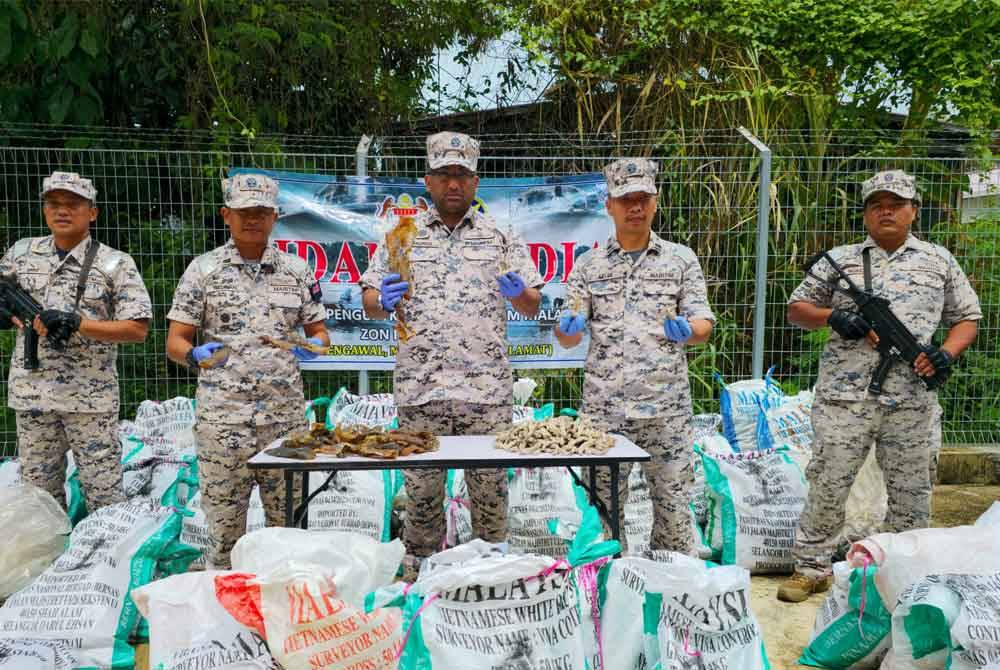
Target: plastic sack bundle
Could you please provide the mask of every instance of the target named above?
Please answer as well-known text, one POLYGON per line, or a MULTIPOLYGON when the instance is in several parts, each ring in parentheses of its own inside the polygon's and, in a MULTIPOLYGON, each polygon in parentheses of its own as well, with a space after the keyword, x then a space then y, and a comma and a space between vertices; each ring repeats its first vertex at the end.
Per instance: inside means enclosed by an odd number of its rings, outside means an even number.
POLYGON ((792 396, 783 397, 778 405, 760 406, 757 427, 757 449, 770 449, 784 446, 797 455, 800 467, 804 467, 811 455, 814 436, 811 420, 811 415, 814 393, 807 390, 792 396))
POLYGON ((238 540, 231 554, 233 570, 262 576, 270 573, 291 561, 316 564, 334 568, 342 597, 356 604, 363 604, 365 594, 393 581, 406 549, 398 539, 385 544, 361 534, 333 531, 310 531, 293 528, 270 527, 248 534, 238 540))
POLYGON ((627 554, 632 555, 639 555, 649 550, 653 523, 653 509, 649 486, 641 467, 636 462, 632 468, 627 481, 628 490, 625 508, 625 521, 623 533, 626 540, 627 554))
POLYGON ((584 491, 576 486, 569 471, 563 467, 525 468, 508 469, 508 528, 507 541, 511 553, 524 554, 537 554, 555 557, 566 556, 567 543, 550 528, 550 521, 555 520, 565 528, 579 528, 584 510, 588 505, 584 491))
POLYGON ((464 476, 464 471, 460 469, 449 469, 446 474, 444 508, 446 527, 446 534, 442 544, 442 549, 458 546, 471 540, 473 536, 468 490, 464 476))
POLYGON ((359 395, 351 393, 343 387, 331 398, 319 398, 313 401, 307 411, 307 416, 314 420, 310 414, 312 406, 327 405, 325 422, 327 427, 360 425, 386 428, 393 427, 397 422, 397 408, 392 394, 381 394, 359 395))
POLYGON ((223 571, 210 571, 174 575, 133 590, 131 596, 139 610, 149 623, 149 667, 165 670, 183 670, 187 668, 211 668, 233 670, 280 670, 271 656, 261 635, 236 621, 219 601, 216 592, 217 580, 225 580, 238 573, 223 571))
POLYGON ((722 419, 723 433, 734 451, 749 451, 757 448, 757 425, 760 411, 780 405, 783 399, 783 394, 779 386, 771 376, 772 368, 767 371, 764 379, 752 379, 726 384, 720 374, 716 373, 715 378, 721 387, 720 406, 722 419))
POLYGON ((54 640, 11 638, 6 639, 0 638, 0 670, 73 670, 77 665, 75 659, 70 651, 63 642, 54 640))
POLYGON ((16 459, 4 459, 0 461, 0 487, 12 486, 21 482, 20 462, 16 459))
POLYGON ((800 470, 784 447, 774 450, 743 453, 727 456, 714 456, 697 449, 702 459, 710 510, 704 534, 714 554, 725 565, 740 565, 755 573, 792 572, 794 561, 791 555, 797 524, 806 500, 808 486, 800 470))
POLYGON ((686 574, 695 573, 712 565, 679 553, 663 551, 646 552, 643 557, 635 556, 611 560, 602 567, 598 581, 600 585, 599 598, 600 630, 604 651, 604 670, 632 670, 651 667, 646 658, 646 644, 655 645, 655 627, 648 631, 644 627, 644 611, 648 574, 652 584, 659 584, 660 576, 675 571, 686 574), (653 639, 647 640, 647 632, 653 639))
MULTIPOLYGON (((393 502, 402 483, 401 473, 393 470, 360 470, 356 471, 337 471, 327 488, 313 499, 308 508, 308 527, 312 530, 328 530, 358 533, 386 542, 390 539, 393 502)), ((309 484, 310 492, 316 492, 332 473, 323 470, 310 473, 309 484)))
MULTIPOLYGON (((148 497, 159 500, 173 483, 181 471, 196 459, 196 448, 194 434, 195 413, 194 400, 180 396, 161 402, 146 400, 137 407, 135 422, 120 422, 119 435, 122 445, 123 483, 127 497, 148 497)), ((178 498, 182 504, 187 500, 182 491, 178 498)))
POLYGON ((952 574, 985 575, 1000 573, 1000 533, 984 531, 982 527, 960 526, 952 528, 934 528, 918 529, 896 534, 888 533, 877 534, 854 544, 848 553, 847 560, 856 568, 871 562, 879 567, 875 580, 879 594, 889 610, 893 610, 900 595, 909 585, 933 574, 952 574))
POLYGON ((994 503, 975 521, 974 526, 979 527, 1000 527, 1000 501, 994 503))
POLYGON ((74 526, 87 516, 88 511, 78 471, 72 451, 66 451, 66 474, 64 484, 64 491, 66 499, 67 511, 71 522, 74 526))
POLYGON ((0 601, 27 585, 53 563, 65 550, 67 537, 71 530, 70 520, 50 494, 30 484, 16 484, 11 486, 0 487, 0 528, 4 529, 5 546, 0 555, 0 601))
POLYGON ((841 542, 849 544, 881 532, 888 509, 888 498, 884 477, 875 457, 875 450, 872 446, 858 474, 854 479, 845 506, 845 521, 841 534, 841 542))
POLYGON ((146 500, 115 504, 96 510, 74 528, 66 551, 30 585, 11 596, 0 610, 0 637, 37 638, 65 641, 72 650, 79 666, 118 669, 133 668, 134 655, 128 641, 139 620, 138 611, 128 595, 130 591, 151 581, 158 559, 175 545, 181 529, 181 515, 173 509, 160 506, 158 502, 146 500))
POLYGON ((647 667, 665 670, 681 670, 685 668, 716 668, 730 670, 764 670, 769 668, 761 629, 750 607, 750 574, 746 569, 736 566, 712 567, 679 561, 667 569, 646 571, 646 579, 643 624, 647 667))
POLYGON ((951 670, 974 670, 1000 667, 1000 573, 988 575, 931 575, 907 587, 903 592, 892 616, 892 635, 893 657, 890 670, 916 670, 944 668, 951 670))
POLYGON ((853 568, 845 561, 833 564, 833 585, 817 614, 809 642, 798 662, 803 665, 826 668, 834 670, 877 668, 890 645, 891 615, 883 603, 875 586, 876 566, 853 568))

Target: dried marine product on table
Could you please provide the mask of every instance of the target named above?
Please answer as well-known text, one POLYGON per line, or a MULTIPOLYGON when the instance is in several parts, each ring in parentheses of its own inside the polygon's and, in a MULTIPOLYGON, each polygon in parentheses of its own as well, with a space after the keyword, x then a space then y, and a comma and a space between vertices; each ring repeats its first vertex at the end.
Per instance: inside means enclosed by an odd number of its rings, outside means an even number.
POLYGON ((297 449, 313 450, 318 454, 340 457, 355 455, 373 458, 392 459, 403 456, 437 450, 439 446, 439 438, 428 432, 413 433, 395 430, 385 431, 364 426, 338 427, 331 431, 322 424, 317 423, 308 431, 293 434, 284 440, 282 446, 297 449))
MULTIPOLYGON (((392 228, 386 236, 386 241, 388 256, 388 264, 391 271, 400 275, 401 280, 410 284, 410 289, 403 296, 404 300, 409 300, 412 295, 413 287, 410 260, 410 252, 417 233, 417 228, 413 216, 400 216, 397 225, 392 228)), ((405 342, 414 334, 413 330, 406 322, 403 307, 403 300, 399 300, 395 308, 396 322, 395 328, 400 340, 405 342)))
POLYGON ((299 460, 313 460, 316 456, 316 451, 310 448, 301 446, 291 447, 282 445, 282 446, 270 448, 265 451, 267 455, 275 457, 299 460))
POLYGON ((549 454, 572 455, 605 454, 614 445, 614 437, 596 428, 592 422, 584 417, 575 420, 567 416, 560 416, 537 422, 528 421, 523 422, 497 434, 496 439, 496 447, 503 450, 526 454, 549 454))

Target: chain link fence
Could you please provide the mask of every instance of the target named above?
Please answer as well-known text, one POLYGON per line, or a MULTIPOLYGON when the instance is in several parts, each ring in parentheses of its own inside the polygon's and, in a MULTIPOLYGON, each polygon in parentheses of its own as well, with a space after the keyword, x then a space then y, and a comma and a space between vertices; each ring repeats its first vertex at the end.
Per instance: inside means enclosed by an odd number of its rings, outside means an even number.
MULTIPOLYGON (((752 375, 755 306, 764 294, 762 361, 790 391, 813 384, 826 331, 806 333, 785 322, 785 299, 802 277, 802 262, 816 251, 864 238, 859 200, 860 182, 875 171, 896 166, 916 175, 925 200, 914 232, 951 250, 973 280, 985 313, 978 340, 940 396, 945 412, 945 441, 968 443, 996 442, 1000 436, 1000 397, 991 386, 1000 373, 1000 336, 997 316, 1000 299, 1000 207, 994 186, 1000 179, 994 165, 964 157, 960 137, 945 137, 914 145, 884 133, 843 133, 820 136, 794 131, 759 135, 773 152, 767 213, 770 221, 767 250, 757 244, 761 153, 735 129, 688 136, 670 132, 591 137, 558 134, 482 135, 482 177, 549 176, 595 172, 615 157, 644 154, 660 161, 660 209, 654 228, 663 238, 692 246, 702 261, 718 322, 711 344, 690 350, 691 381, 697 411, 717 411, 718 390, 711 373, 719 371, 727 381, 752 375), (758 279, 757 256, 766 253, 768 273, 758 279)), ((357 155, 358 138, 287 137, 221 138, 209 134, 29 126, 0 127, 0 221, 5 249, 22 237, 47 235, 38 195, 42 179, 54 170, 76 170, 96 181, 100 211, 95 237, 134 256, 154 302, 154 321, 145 344, 118 347, 123 419, 132 417, 140 401, 194 394, 195 377, 165 357, 166 316, 177 280, 192 258, 225 242, 228 234, 218 212, 222 199, 219 181, 228 167, 252 167, 329 175, 355 175, 360 167, 370 176, 419 177, 425 171, 423 137, 376 137, 364 156, 357 155)), ((331 394, 341 387, 391 392, 391 373, 305 372, 307 398, 331 394)), ((577 407, 583 378, 581 370, 521 370, 539 382, 535 401, 577 407)), ((14 415, 6 407, 6 377, 16 333, 0 331, 0 456, 16 452, 14 415)))

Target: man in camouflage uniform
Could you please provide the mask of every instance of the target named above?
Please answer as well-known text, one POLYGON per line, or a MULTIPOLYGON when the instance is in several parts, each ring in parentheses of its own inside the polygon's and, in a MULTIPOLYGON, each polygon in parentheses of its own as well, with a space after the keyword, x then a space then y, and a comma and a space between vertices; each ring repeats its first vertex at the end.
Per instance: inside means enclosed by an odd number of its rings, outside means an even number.
POLYGON ((930 508, 932 456, 940 446, 940 414, 935 391, 928 390, 919 378, 947 368, 975 339, 981 312, 976 294, 953 256, 943 247, 923 241, 910 234, 921 201, 913 177, 897 169, 878 173, 863 184, 864 223, 870 236, 861 243, 837 247, 829 253, 858 286, 865 286, 865 263, 868 258, 872 290, 890 301, 893 312, 926 349, 911 368, 901 363, 892 367, 878 396, 866 390, 880 356, 872 346, 878 340, 849 297, 832 289, 836 275, 829 263, 821 259, 789 298, 788 321, 809 331, 829 325, 832 332, 822 355, 811 418, 815 434, 812 457, 805 474, 811 485, 793 548, 797 571, 780 586, 777 598, 796 603, 829 587, 831 560, 844 519, 846 498, 873 441, 886 484, 889 507, 883 530, 894 533, 928 526, 930 508), (940 348, 931 345, 931 338, 942 322, 949 330, 940 348))
POLYGON ((152 316, 151 300, 132 257, 98 242, 90 236, 90 225, 98 217, 97 192, 91 181, 75 173, 55 172, 42 182, 43 213, 51 236, 19 240, 0 260, 0 276, 13 279, 44 308, 33 324, 23 324, 10 313, 10 306, 0 304, 0 327, 32 327, 39 333, 38 370, 25 369, 24 336, 18 337, 9 374, 8 404, 16 413, 19 455, 25 480, 48 492, 65 506, 64 488, 66 452, 71 449, 80 474, 86 505, 90 511, 124 500, 120 447, 117 432, 119 393, 116 365, 118 343, 139 343, 145 339, 152 316))
MULTIPOLYGON (((555 334, 563 348, 578 346, 589 323, 590 343, 586 360, 582 412, 608 423, 607 429, 624 435, 651 454, 654 459, 642 467, 649 483, 654 515, 650 548, 690 553, 692 549, 692 534, 687 506, 693 481, 691 421, 692 411, 685 345, 706 343, 715 324, 701 267, 691 248, 663 240, 650 229, 657 210, 656 162, 644 159, 620 159, 603 169, 608 185, 607 210, 614 220, 615 234, 604 247, 596 248, 579 257, 568 280, 566 303, 572 311, 562 315, 555 334)), ((624 530, 624 509, 630 465, 620 469, 619 525, 624 530)), ((603 500, 610 499, 610 473, 602 467, 598 476, 598 491, 603 500)))
MULTIPOLYGON (((400 341, 394 375, 394 394, 397 406, 401 430, 427 430, 439 435, 491 434, 512 421, 512 377, 507 358, 506 302, 527 318, 536 315, 540 302, 542 281, 520 237, 512 229, 500 230, 492 218, 473 205, 479 179, 476 173, 479 142, 463 134, 443 132, 427 138, 428 170, 424 181, 434 205, 415 219, 418 232, 411 251, 412 298, 404 304, 406 319, 416 334, 406 342, 400 341)), ((416 560, 440 550, 445 528, 443 509, 444 473, 436 470, 404 471, 408 500, 404 539, 409 554, 407 568, 410 577, 416 560)), ((493 543, 506 539, 506 480, 503 471, 478 469, 466 472, 474 534, 493 543)), ((390 270, 384 238, 362 279, 364 309, 370 318, 387 319, 410 285, 390 270)))
POLYGON ((195 429, 203 505, 209 525, 209 565, 220 570, 230 566, 230 550, 245 531, 247 510, 254 480, 259 485, 268 526, 284 525, 283 480, 278 470, 249 471, 247 461, 273 441, 305 426, 303 386, 298 363, 318 355, 300 346, 291 351, 260 344, 260 336, 288 339, 302 327, 310 343, 329 346, 321 288, 307 262, 270 244, 270 234, 277 219, 277 183, 264 175, 240 174, 222 181, 226 206, 220 210, 232 236, 226 244, 195 259, 186 270, 174 294, 167 343, 168 358, 199 371, 195 429), (200 330, 203 344, 194 347, 195 334, 200 330))

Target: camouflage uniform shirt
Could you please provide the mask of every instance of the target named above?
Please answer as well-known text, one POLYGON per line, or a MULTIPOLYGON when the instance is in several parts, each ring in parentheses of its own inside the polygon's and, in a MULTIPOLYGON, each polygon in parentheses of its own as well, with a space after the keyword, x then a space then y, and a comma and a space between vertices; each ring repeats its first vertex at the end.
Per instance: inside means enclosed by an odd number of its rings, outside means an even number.
POLYGON ((196 405, 199 419, 219 423, 264 425, 298 420, 303 416, 304 396, 298 361, 291 352, 260 344, 260 336, 284 337, 295 332, 299 326, 324 321, 326 314, 313 271, 304 260, 269 245, 265 250, 256 273, 253 264, 245 262, 231 239, 227 244, 196 258, 187 268, 176 289, 168 319, 200 328, 203 342, 220 341, 232 350, 225 366, 200 371, 196 405))
MULTIPOLYGON (((901 247, 889 255, 869 237, 862 243, 835 247, 830 254, 857 286, 864 288, 863 249, 870 248, 872 288, 876 294, 888 299, 893 312, 922 344, 929 344, 939 324, 950 327, 959 322, 982 319, 982 314, 977 296, 960 266, 948 250, 910 235, 901 247)), ((832 331, 821 357, 816 392, 818 397, 834 400, 855 401, 869 399, 867 388, 880 356, 866 339, 847 340, 832 331)), ((934 403, 937 394, 927 389, 909 365, 898 362, 891 367, 878 402, 889 407, 934 403)), ((788 302, 804 301, 820 307, 857 311, 856 305, 848 296, 832 290, 829 285, 807 275, 791 295, 788 302)), ((822 258, 812 269, 813 273, 832 282, 837 276, 827 261, 822 258)))
MULTIPOLYGON (((25 411, 30 409, 90 413, 114 413, 119 409, 119 391, 116 367, 117 344, 92 340, 76 332, 70 339, 64 351, 56 351, 50 347, 46 338, 39 338, 39 370, 29 371, 24 368, 24 337, 19 333, 9 376, 8 404, 12 409, 25 411)), ((45 308, 73 311, 80 271, 91 240, 89 236, 60 260, 52 236, 19 240, 0 261, 0 275, 13 278, 45 308)), ((91 267, 77 311, 85 319, 105 321, 152 319, 151 301, 135 262, 128 254, 101 244, 91 267)))
POLYGON ((583 411, 597 416, 634 419, 666 417, 691 414, 691 402, 685 347, 666 339, 663 327, 664 319, 671 313, 691 319, 715 320, 708 302, 704 276, 694 252, 689 247, 665 241, 652 232, 647 250, 634 262, 623 250, 615 237, 610 238, 606 246, 590 250, 577 260, 568 282, 567 305, 587 317, 590 341, 585 370, 583 397, 583 411))
MULTIPOLYGON (((507 357, 506 302, 499 290, 496 278, 505 271, 517 272, 527 287, 541 287, 543 283, 523 241, 512 229, 501 230, 490 216, 473 207, 460 224, 450 231, 433 208, 415 218, 418 231, 410 253, 412 298, 402 302, 405 317, 416 334, 406 342, 399 342, 394 375, 394 396, 398 405, 413 406, 441 400, 453 400, 482 404, 510 404, 513 380, 507 357)), ((383 278, 390 273, 384 237, 361 281, 362 287, 379 289, 383 278)))

